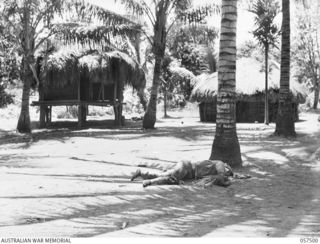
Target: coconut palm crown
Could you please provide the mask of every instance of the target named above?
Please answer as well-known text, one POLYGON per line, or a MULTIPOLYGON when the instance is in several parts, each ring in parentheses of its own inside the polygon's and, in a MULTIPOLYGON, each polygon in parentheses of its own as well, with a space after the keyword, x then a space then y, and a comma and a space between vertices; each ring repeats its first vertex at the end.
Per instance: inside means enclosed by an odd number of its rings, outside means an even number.
POLYGON ((162 63, 164 58, 168 34, 176 22, 177 21, 183 21, 186 23, 201 23, 207 15, 217 12, 219 8, 214 3, 209 5, 202 6, 195 9, 191 8, 192 0, 155 0, 151 1, 145 0, 121 0, 121 3, 125 5, 126 9, 133 14, 146 18, 151 29, 145 28, 143 31, 152 48, 152 52, 154 56, 154 66, 153 79, 150 98, 143 121, 143 128, 147 129, 151 129, 155 127, 156 118, 158 91, 161 81, 162 63))

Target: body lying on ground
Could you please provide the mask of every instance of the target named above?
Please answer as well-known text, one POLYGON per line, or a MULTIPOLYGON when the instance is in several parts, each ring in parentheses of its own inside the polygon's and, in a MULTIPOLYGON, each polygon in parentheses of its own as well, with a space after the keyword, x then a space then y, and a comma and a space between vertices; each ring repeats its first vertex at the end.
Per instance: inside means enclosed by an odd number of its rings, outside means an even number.
POLYGON ((186 161, 182 161, 178 163, 171 169, 158 174, 156 173, 143 172, 139 169, 132 175, 131 182, 140 176, 143 180, 143 188, 151 185, 175 185, 183 183, 183 181, 188 180, 197 180, 202 178, 206 176, 213 176, 213 184, 226 187, 231 184, 227 176, 233 176, 232 170, 230 166, 219 160, 204 160, 196 162, 186 161))

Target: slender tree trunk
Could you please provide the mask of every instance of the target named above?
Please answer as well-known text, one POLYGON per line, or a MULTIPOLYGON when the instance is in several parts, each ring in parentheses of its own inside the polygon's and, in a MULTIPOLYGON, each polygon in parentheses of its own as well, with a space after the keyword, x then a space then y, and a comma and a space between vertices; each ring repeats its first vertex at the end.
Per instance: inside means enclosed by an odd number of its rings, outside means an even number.
POLYGON ((144 88, 142 88, 138 90, 137 93, 138 96, 141 104, 142 104, 144 111, 146 111, 147 107, 147 100, 145 95, 144 88))
POLYGON ((151 91, 150 99, 147 108, 146 112, 143 119, 143 128, 148 129, 153 129, 156 121, 157 105, 158 92, 160 81, 162 64, 165 52, 166 38, 166 26, 167 18, 166 14, 167 9, 165 7, 168 0, 161 0, 158 5, 157 10, 156 17, 156 21, 154 25, 153 52, 155 57, 155 61, 153 81, 151 91))
POLYGON ((268 58, 269 46, 267 43, 265 46, 265 110, 264 123, 267 125, 269 125, 269 105, 268 100, 269 102, 268 95, 268 74, 269 70, 268 63, 268 58))
POLYGON ((282 27, 282 34, 281 57, 281 61, 280 84, 279 105, 276 123, 276 127, 275 134, 281 136, 296 136, 295 130, 294 117, 294 113, 292 103, 292 94, 290 90, 290 0, 282 0, 282 10, 283 14, 282 27))
POLYGON ((141 65, 141 57, 140 53, 141 45, 140 46, 141 42, 141 36, 142 35, 138 34, 137 35, 135 38, 134 42, 134 46, 136 53, 137 62, 141 65))
POLYGON ((237 0, 222 0, 221 32, 220 37, 220 45, 218 67, 218 83, 217 106, 216 132, 212 147, 210 159, 216 159, 221 160, 233 167, 237 167, 242 166, 242 162, 239 143, 236 128, 235 88, 236 82, 236 35, 237 13, 237 0))
POLYGON ((164 87, 164 91, 163 89, 164 95, 164 118, 168 118, 167 109, 167 89, 165 85, 164 87))
POLYGON ((319 101, 319 97, 320 89, 319 82, 316 76, 315 80, 314 91, 314 96, 313 109, 317 109, 319 101))
POLYGON ((34 31, 30 24, 30 10, 29 6, 30 2, 26 1, 24 4, 24 10, 23 14, 24 28, 21 41, 23 49, 23 69, 22 74, 23 88, 21 108, 20 116, 19 117, 17 127, 18 132, 23 133, 31 133, 31 126, 29 108, 29 102, 30 88, 33 77, 32 71, 30 67, 31 64, 34 64, 34 57, 33 53, 34 45, 34 31))

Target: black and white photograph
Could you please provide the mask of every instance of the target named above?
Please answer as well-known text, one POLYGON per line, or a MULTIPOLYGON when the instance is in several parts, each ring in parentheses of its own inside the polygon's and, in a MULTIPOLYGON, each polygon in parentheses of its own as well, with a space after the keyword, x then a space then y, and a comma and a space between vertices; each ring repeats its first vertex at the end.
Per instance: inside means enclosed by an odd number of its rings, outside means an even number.
POLYGON ((0 0, 0 243, 106 243, 120 240, 140 243, 161 242, 204 242, 247 243, 266 242, 317 244, 320 233, 320 0, 0 0))

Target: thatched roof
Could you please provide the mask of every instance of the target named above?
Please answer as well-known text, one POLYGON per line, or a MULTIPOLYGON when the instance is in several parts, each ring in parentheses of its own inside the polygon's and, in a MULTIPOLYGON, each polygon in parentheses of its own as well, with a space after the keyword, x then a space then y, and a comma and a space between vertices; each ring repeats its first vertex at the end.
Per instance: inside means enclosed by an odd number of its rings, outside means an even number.
POLYGON ((130 85, 137 89, 144 88, 146 83, 145 74, 136 61, 124 53, 118 51, 104 52, 100 52, 93 50, 85 52, 73 49, 69 49, 64 48, 48 56, 47 66, 44 65, 44 60, 42 61, 41 70, 42 72, 46 71, 47 75, 44 81, 44 86, 49 85, 56 87, 63 87, 67 84, 72 84, 78 82, 80 78, 80 76, 88 78, 90 82, 102 82, 106 84, 116 82, 130 85))
MULTIPOLYGON (((264 71, 260 69, 262 67, 260 62, 254 59, 250 58, 242 58, 237 61, 236 86, 237 98, 239 99, 255 95, 260 95, 264 93, 265 85, 265 76, 264 71)), ((196 77, 196 83, 192 92, 192 99, 199 101, 212 101, 216 95, 218 87, 218 78, 217 73, 218 72, 210 74, 202 74, 196 77)), ((279 65, 274 62, 270 64, 272 70, 269 74, 269 89, 270 99, 277 99, 277 95, 279 90, 280 74, 279 65)), ((290 84, 291 90, 293 94, 296 101, 301 103, 305 101, 305 98, 307 94, 307 91, 304 86, 300 84, 295 80, 291 78, 290 84)))

